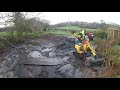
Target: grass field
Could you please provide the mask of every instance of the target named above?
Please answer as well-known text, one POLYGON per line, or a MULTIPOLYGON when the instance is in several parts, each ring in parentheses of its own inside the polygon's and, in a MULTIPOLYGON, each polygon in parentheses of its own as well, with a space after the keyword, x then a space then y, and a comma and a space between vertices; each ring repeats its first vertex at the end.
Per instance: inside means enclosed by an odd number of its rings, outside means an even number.
POLYGON ((60 27, 56 29, 66 29, 71 30, 69 29, 76 30, 80 30, 80 27, 78 26, 68 26, 64 27, 60 27))
POLYGON ((120 46, 116 45, 115 44, 114 48, 120 50, 120 46))
MULTIPOLYGON (((78 26, 67 26, 63 27, 60 27, 55 29, 60 29, 60 30, 64 29, 69 30, 78 30, 78 32, 81 28, 78 26)), ((97 31, 97 29, 89 29, 85 28, 87 32, 88 31, 97 31)))
MULTIPOLYGON (((59 27, 54 30, 55 29, 51 30, 48 30, 47 33, 51 33, 57 35, 62 35, 67 36, 72 34, 69 32, 69 31, 73 30, 72 31, 74 30, 79 32, 81 29, 79 26, 66 26, 64 27, 59 27), (66 31, 67 29, 68 31, 68 32, 66 31), (57 29, 57 30, 56 31, 56 29, 57 29)), ((89 31, 92 32, 99 30, 97 29, 89 29, 85 28, 85 30, 89 32, 89 31)))
MULTIPOLYGON (((81 28, 78 26, 65 26, 67 27, 63 27, 55 28, 58 30, 48 30, 47 33, 51 33, 57 35, 61 35, 68 36, 72 34, 69 32, 69 31, 74 30, 79 32, 81 28), (68 32, 66 31, 67 29, 68 31, 68 32)), ((87 31, 90 32, 88 31, 93 32, 98 30, 96 29, 86 29, 86 31, 87 31)))
MULTIPOLYGON (((79 32, 80 29, 82 29, 78 26, 68 26, 64 27, 55 28, 59 30, 49 30, 46 32, 44 33, 51 33, 57 35, 62 35, 66 36, 71 35, 70 32, 66 32, 65 29, 69 31, 70 30, 74 30, 79 32)), ((35 35, 39 35, 39 33, 37 32, 29 33, 25 33, 24 31, 23 36, 24 36, 28 35, 26 36, 30 35, 29 36, 31 35, 31 37, 35 35)), ((8 32, 0 32, 0 36, 9 36, 11 34, 8 32)), ((96 29, 86 29, 86 31, 93 31, 93 32, 98 30, 96 29)), ((14 35, 16 35, 16 32, 14 32, 14 35)))
POLYGON ((50 30, 46 32, 49 33, 57 35, 61 35, 66 36, 71 35, 71 34, 65 31, 61 30, 50 30))
POLYGON ((8 34, 8 32, 0 32, 0 36, 7 36, 8 34))

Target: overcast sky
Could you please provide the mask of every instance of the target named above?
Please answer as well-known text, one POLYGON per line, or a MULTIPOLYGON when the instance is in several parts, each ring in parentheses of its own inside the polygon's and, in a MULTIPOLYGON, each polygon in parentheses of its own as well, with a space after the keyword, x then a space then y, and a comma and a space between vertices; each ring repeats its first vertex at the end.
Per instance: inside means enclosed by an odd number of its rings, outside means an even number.
MULTIPOLYGON (((72 21, 76 21, 91 22, 100 22, 100 20, 103 20, 107 23, 112 23, 110 22, 116 23, 120 25, 120 12, 33 12, 35 13, 31 12, 28 17, 40 17, 40 18, 49 20, 51 23, 49 24, 55 24, 63 22, 72 21)), ((0 24, 0 27, 4 27, 5 26, 0 24)), ((4 20, 0 19, 1 22, 4 20)))
POLYGON ((94 22, 100 22, 100 20, 104 20, 106 23, 110 23, 113 22, 119 24, 120 24, 120 12, 43 12, 42 15, 43 15, 45 19, 49 20, 51 23, 52 24, 61 23, 59 22, 74 21, 79 21, 94 22))

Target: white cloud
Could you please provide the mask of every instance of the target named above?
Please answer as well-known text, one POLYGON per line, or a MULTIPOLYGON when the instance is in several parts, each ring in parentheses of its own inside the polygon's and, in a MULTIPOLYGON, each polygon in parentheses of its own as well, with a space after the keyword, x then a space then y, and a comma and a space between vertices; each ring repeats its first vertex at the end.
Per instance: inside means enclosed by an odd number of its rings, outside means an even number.
POLYGON ((50 20, 51 24, 54 24, 67 21, 80 21, 95 22, 100 22, 100 20, 103 20, 108 23, 109 22, 113 22, 119 24, 120 24, 120 12, 43 12, 43 14, 44 18, 50 20))

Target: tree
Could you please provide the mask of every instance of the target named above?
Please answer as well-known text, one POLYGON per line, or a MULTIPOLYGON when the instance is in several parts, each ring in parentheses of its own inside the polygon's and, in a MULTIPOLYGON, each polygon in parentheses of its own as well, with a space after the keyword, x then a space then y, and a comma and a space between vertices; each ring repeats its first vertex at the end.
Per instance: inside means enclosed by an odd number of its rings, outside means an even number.
POLYGON ((43 21, 42 19, 43 25, 44 26, 42 26, 44 31, 46 31, 49 26, 50 21, 44 19, 43 21))
POLYGON ((26 24, 27 22, 30 27, 30 30, 33 31, 47 31, 45 30, 49 27, 49 23, 51 23, 47 20, 43 19, 42 20, 39 18, 29 18, 31 19, 26 19, 26 24))
POLYGON ((107 29, 108 27, 105 21, 104 20, 100 20, 101 22, 101 28, 103 29, 107 29))
MULTIPOLYGON (((5 13, 0 13, 1 18, 0 19, 2 19, 5 27, 10 23, 12 23, 12 27, 11 25, 12 28, 10 28, 14 31, 16 31, 16 37, 15 35, 16 41, 19 41, 17 42, 21 41, 23 33, 24 32, 28 30, 30 30, 30 28, 32 24, 30 24, 30 23, 26 21, 26 19, 28 16, 28 11, 27 13, 23 12, 7 12, 5 13)), ((13 35, 11 31, 11 37, 13 35)))

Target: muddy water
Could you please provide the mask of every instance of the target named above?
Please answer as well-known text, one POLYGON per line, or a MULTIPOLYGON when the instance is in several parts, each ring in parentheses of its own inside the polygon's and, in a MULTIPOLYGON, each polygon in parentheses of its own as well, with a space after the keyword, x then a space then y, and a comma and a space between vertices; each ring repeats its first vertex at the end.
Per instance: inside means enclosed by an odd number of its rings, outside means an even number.
MULTIPOLYGON (((85 73, 85 72, 90 71, 89 68, 85 67, 83 67, 80 60, 77 60, 76 62, 76 57, 75 59, 73 54, 74 48, 74 43, 72 43, 66 40, 66 36, 65 38, 61 37, 57 37, 53 38, 53 36, 51 40, 47 40, 45 38, 41 39, 35 40, 28 42, 24 45, 26 49, 22 52, 20 52, 20 50, 13 49, 6 57, 3 63, 1 63, 0 76, 0 77, 4 77, 3 76, 7 78, 11 77, 24 78, 79 78, 90 77, 90 75, 86 76, 85 73), (11 72, 9 75, 8 72, 11 72), (14 63, 14 67, 12 67, 13 65, 14 63), (38 43, 36 44, 33 43, 38 43), (54 39, 56 40, 53 40, 54 39)), ((92 69, 91 72, 89 73, 92 73, 92 69)), ((52 37, 48 38, 50 39, 52 37)))

